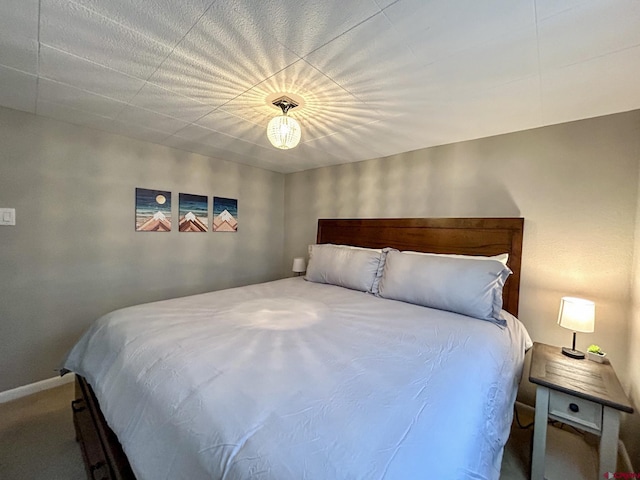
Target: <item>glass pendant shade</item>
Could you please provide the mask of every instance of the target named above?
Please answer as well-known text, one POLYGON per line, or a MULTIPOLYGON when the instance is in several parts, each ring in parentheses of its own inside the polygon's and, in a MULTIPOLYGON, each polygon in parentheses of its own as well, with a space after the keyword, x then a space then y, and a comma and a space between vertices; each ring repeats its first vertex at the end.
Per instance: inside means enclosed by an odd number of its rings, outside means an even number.
POLYGON ((291 149, 298 145, 301 137, 301 129, 299 124, 294 118, 290 117, 285 114, 285 115, 276 116, 269 121, 267 128, 267 136, 272 145, 280 149, 291 149))

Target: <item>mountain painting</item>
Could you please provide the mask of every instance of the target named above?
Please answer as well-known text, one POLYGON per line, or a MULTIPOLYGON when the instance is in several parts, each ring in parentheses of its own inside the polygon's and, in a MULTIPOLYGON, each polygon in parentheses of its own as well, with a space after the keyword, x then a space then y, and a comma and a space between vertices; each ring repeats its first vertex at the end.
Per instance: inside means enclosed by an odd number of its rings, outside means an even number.
POLYGON ((171 191, 154 190, 150 189, 136 188, 136 231, 143 231, 166 232, 171 231, 171 191))
POLYGON ((179 193, 179 232, 206 232, 208 229, 208 196, 179 193))
POLYGON ((213 222, 212 231, 217 232, 236 232, 238 229, 238 203, 237 199, 232 199, 220 197, 213 197, 213 222))

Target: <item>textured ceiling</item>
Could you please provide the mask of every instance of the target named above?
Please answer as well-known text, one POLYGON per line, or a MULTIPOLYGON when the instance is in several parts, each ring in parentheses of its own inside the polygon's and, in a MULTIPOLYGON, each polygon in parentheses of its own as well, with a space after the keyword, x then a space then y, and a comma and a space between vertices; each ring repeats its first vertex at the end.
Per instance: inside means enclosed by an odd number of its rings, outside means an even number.
POLYGON ((289 172, 380 157, 411 150, 640 108, 640 0, 217 0, 0 0, 0 105, 193 152, 282 172, 289 172), (280 111, 268 102, 281 92, 302 96, 305 104, 290 112, 303 126, 301 145, 283 152, 270 146, 265 133, 267 121, 280 111))

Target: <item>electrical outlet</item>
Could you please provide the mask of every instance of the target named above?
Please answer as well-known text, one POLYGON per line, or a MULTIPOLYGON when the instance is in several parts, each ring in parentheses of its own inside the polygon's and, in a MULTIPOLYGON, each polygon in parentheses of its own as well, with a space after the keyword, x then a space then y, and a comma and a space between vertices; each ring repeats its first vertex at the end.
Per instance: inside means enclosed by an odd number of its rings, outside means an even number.
POLYGON ((13 208, 0 208, 0 225, 15 225, 15 209, 13 208))

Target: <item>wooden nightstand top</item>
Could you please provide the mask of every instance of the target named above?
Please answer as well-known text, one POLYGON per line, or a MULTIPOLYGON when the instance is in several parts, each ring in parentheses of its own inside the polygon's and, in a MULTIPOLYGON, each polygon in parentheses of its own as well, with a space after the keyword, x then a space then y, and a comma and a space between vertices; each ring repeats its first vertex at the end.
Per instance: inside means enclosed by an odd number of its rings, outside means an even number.
POLYGON ((633 413, 633 408, 620 383, 611 365, 607 363, 602 364, 585 359, 581 360, 573 359, 562 354, 561 348, 536 342, 533 347, 529 380, 533 383, 553 389, 629 413, 633 413))

